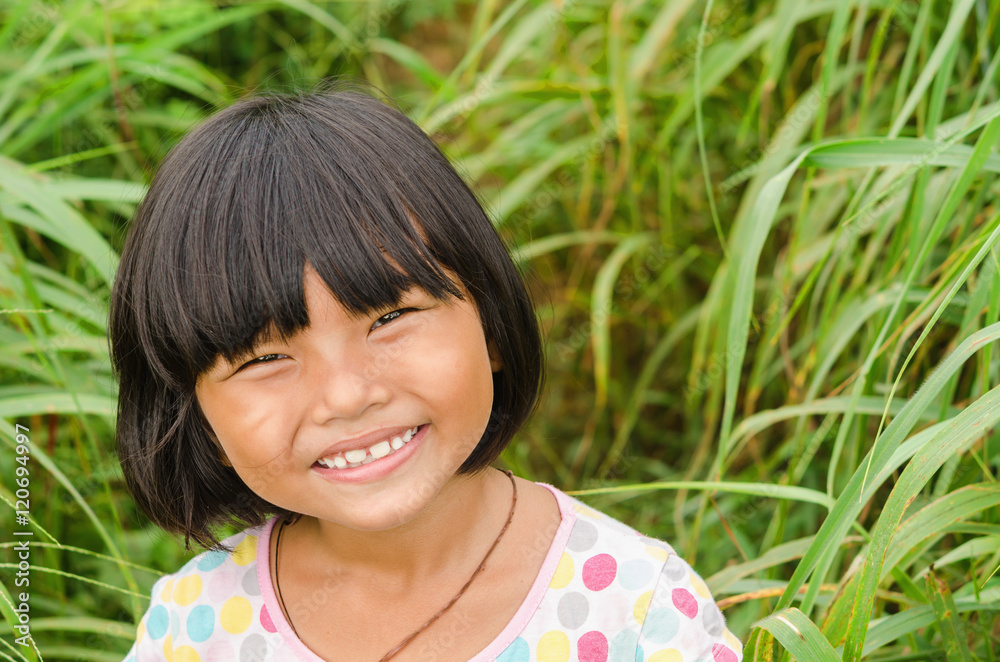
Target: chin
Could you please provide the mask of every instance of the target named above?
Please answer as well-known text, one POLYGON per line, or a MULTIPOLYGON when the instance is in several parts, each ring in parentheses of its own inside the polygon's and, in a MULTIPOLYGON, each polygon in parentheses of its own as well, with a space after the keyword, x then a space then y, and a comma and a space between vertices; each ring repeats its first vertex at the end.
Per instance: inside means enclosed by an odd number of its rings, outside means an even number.
POLYGON ((368 504, 355 502, 349 509, 337 508, 335 512, 318 513, 317 517, 346 528, 361 532, 377 532, 388 531, 408 524, 431 506, 433 494, 420 494, 420 490, 414 490, 407 495, 391 499, 387 493, 384 498, 371 500, 368 504))

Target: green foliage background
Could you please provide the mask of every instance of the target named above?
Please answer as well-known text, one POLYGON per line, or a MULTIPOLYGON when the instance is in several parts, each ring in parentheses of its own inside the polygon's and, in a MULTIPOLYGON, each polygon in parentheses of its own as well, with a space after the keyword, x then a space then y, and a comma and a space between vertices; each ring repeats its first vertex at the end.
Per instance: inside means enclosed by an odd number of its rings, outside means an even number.
POLYGON ((354 3, 89 0, 0 2, 0 411, 2 531, 14 530, 16 423, 29 428, 33 528, 31 599, 34 649, 13 645, 14 553, 3 551, 0 659, 119 660, 128 649, 153 581, 192 555, 134 511, 112 453, 113 386, 105 338, 108 289, 128 220, 157 164, 182 134, 205 117, 253 90, 307 88, 335 74, 363 77, 387 92, 442 145, 472 183, 529 275, 547 338, 549 379, 542 407, 503 459, 521 475, 556 484, 644 531, 672 542, 704 575, 751 659, 994 660, 1000 657, 1000 496, 999 381, 1000 259, 998 255, 1000 3, 983 0, 717 0, 485 0, 481 3, 381 1, 354 3))

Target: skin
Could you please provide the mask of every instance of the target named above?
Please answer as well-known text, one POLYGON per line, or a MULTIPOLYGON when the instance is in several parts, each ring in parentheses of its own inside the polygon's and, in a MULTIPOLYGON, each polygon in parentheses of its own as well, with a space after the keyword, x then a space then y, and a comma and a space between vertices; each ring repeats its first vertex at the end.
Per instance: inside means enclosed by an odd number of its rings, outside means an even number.
MULTIPOLYGON (((281 537, 281 593, 299 638, 325 659, 377 660, 446 604, 475 570, 507 519, 512 497, 509 478, 491 468, 466 477, 455 475, 485 431, 493 401, 492 372, 503 368, 487 342, 473 300, 463 289, 464 300, 439 301, 417 287, 406 294, 395 310, 410 309, 393 318, 383 310, 361 319, 353 318, 340 306, 313 269, 307 266, 304 283, 310 325, 287 342, 264 342, 251 356, 231 364, 221 359, 197 380, 196 397, 225 458, 247 485, 265 500, 302 515, 281 537), (428 424, 423 440, 406 462, 384 477, 362 483, 332 482, 313 469, 314 462, 332 445, 382 428, 428 424), (338 597, 315 608, 317 590, 338 597)), ((465 623, 464 633, 434 657, 439 660, 467 660, 492 641, 517 610, 539 569, 560 520, 556 502, 546 489, 518 478, 518 505, 514 520, 487 567, 457 605, 393 660, 419 659, 420 647, 465 623)))

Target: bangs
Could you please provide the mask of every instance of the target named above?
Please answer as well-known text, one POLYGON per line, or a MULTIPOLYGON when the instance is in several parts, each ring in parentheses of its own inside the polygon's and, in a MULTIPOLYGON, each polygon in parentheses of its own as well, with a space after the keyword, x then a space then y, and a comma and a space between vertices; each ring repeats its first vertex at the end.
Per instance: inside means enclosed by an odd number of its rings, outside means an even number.
POLYGON ((144 347, 157 348, 149 363, 161 379, 177 387, 189 386, 221 356, 233 361, 268 336, 286 339, 309 324, 303 281, 307 264, 313 267, 337 300, 352 315, 359 317, 397 304, 405 291, 416 284, 438 299, 462 295, 441 267, 447 258, 423 240, 428 234, 416 219, 442 212, 417 192, 400 185, 403 167, 382 156, 392 156, 371 132, 344 130, 334 122, 317 122, 316 113, 272 112, 272 105, 286 100, 268 100, 273 103, 243 106, 239 130, 215 136, 211 122, 179 146, 165 162, 158 177, 166 186, 148 196, 142 214, 170 221, 141 229, 153 234, 157 264, 133 273, 147 282, 135 284, 144 310, 138 317, 144 347), (182 178, 170 176, 174 161, 198 164, 199 170, 182 178))

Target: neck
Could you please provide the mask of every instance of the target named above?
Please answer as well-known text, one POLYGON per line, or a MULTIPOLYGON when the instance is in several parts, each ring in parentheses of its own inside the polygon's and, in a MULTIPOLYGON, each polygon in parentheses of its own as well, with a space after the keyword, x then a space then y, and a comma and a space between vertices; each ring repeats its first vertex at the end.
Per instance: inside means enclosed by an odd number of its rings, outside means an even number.
POLYGON ((303 547, 310 550, 310 563, 326 564, 320 567, 364 570, 400 587, 412 586, 417 578, 425 578, 439 574, 459 565, 469 556, 479 556, 496 538, 507 519, 512 498, 510 480, 502 472, 488 469, 473 475, 453 477, 426 508, 410 521, 391 529, 378 531, 360 531, 315 518, 305 518, 291 528, 299 528, 298 535, 303 547))

